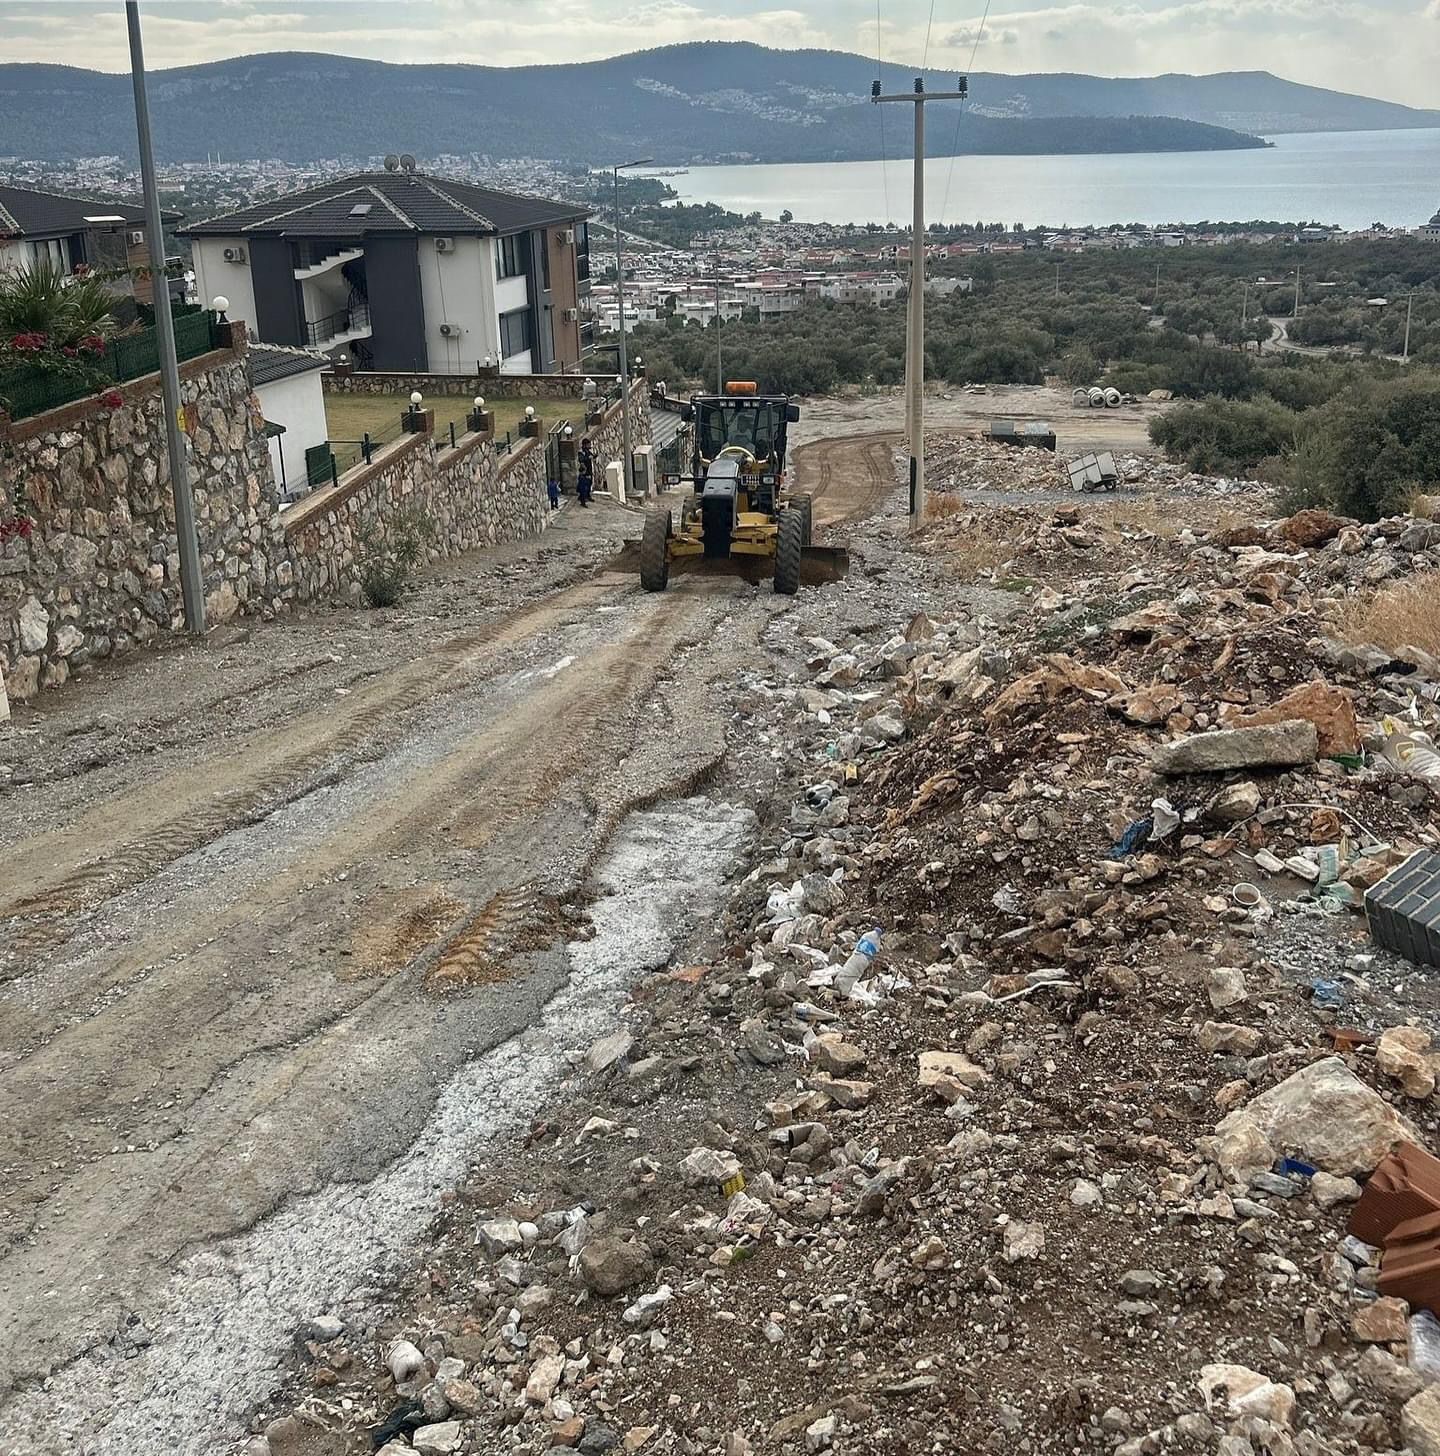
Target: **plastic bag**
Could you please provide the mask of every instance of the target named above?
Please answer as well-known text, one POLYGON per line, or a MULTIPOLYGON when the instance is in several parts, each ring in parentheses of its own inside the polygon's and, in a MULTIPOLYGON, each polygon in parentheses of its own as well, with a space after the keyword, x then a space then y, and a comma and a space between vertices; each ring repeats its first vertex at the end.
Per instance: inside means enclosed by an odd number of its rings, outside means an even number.
POLYGON ((1181 826, 1181 817, 1167 798, 1159 797, 1152 802, 1152 825, 1150 838, 1155 841, 1163 840, 1181 826))
POLYGON ((1381 725, 1385 740, 1381 755, 1382 759, 1398 772, 1425 779, 1440 780, 1440 752, 1430 735, 1418 729, 1408 728, 1396 719, 1386 716, 1381 725))
POLYGON ((1409 1363, 1413 1370, 1431 1380, 1440 1379, 1440 1322, 1430 1310, 1421 1310, 1411 1315, 1409 1322, 1409 1363))

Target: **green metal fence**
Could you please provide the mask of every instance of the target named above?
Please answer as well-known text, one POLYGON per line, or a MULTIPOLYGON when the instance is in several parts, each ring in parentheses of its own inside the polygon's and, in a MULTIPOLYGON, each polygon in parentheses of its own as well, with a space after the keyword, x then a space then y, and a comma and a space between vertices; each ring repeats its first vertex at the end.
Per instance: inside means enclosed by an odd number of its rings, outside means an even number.
MULTIPOLYGON (((0 406, 14 419, 25 418, 98 393, 95 383, 54 374, 40 369, 21 367, 0 372, 0 406)), ((157 330, 151 328, 109 340, 102 354, 87 356, 87 363, 104 379, 99 388, 136 379, 159 370, 157 330)), ((174 331, 178 360, 185 361, 219 346, 212 314, 197 310, 174 318, 174 331)))

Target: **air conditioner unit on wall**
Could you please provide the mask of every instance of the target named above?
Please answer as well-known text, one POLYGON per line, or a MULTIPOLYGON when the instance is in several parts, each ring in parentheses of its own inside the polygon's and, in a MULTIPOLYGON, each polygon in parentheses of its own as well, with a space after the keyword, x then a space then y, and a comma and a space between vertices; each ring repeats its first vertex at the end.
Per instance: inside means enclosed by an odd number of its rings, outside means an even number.
POLYGON ((566 323, 576 323, 579 319, 579 309, 575 307, 568 307, 563 310, 563 318, 566 323))
POLYGON ((223 249, 223 257, 226 262, 238 264, 246 263, 246 250, 240 246, 228 246, 223 249))
POLYGON ((573 228, 562 228, 557 233, 557 240, 560 245, 565 246, 573 246, 575 241, 575 232, 573 228))
POLYGON ((446 322, 440 324, 439 329, 440 334, 444 337, 458 337, 462 331, 459 325, 446 322))
POLYGON ((455 246, 454 239, 449 237, 437 237, 435 240, 435 249, 437 253, 453 253, 455 246))
POLYGON ((129 244, 137 246, 144 243, 144 234, 143 230, 131 230, 128 235, 129 244))

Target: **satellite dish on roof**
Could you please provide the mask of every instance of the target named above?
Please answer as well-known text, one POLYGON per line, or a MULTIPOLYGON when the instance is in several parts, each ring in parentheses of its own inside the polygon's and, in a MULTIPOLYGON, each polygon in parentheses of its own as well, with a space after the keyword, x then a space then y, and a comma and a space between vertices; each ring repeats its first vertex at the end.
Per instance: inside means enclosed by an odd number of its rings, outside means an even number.
POLYGON ((400 166, 402 170, 408 174, 416 173, 417 167, 416 159, 412 154, 406 153, 401 155, 400 160, 400 166))
POLYGON ((384 158, 384 167, 387 172, 395 172, 399 169, 400 163, 399 155, 391 153, 384 158))

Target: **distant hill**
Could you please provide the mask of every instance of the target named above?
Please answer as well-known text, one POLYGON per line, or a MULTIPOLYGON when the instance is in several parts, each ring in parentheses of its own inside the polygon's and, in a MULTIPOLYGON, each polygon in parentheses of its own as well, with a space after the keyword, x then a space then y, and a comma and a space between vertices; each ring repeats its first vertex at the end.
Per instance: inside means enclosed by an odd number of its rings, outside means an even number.
MULTIPOLYGON (((867 99, 876 64, 860 56, 824 51, 775 51, 747 44, 714 42, 672 47, 581 64, 503 68, 462 65, 400 65, 320 54, 272 53, 152 73, 150 94, 157 152, 163 160, 199 159, 214 151, 231 158, 275 157, 297 162, 407 150, 423 155, 480 153, 594 163, 642 154, 668 165, 702 160, 843 161, 880 156, 880 120, 867 99)), ((1265 72, 1118 80, 1081 75, 971 76, 971 103, 962 117, 954 103, 933 110, 928 151, 1001 154, 1207 150, 1259 145, 1247 132, 1437 126, 1440 114, 1283 81, 1265 72)), ((133 151, 133 113, 129 77, 62 66, 0 64, 0 155, 58 159, 133 151)), ((908 121, 892 111, 887 133, 891 156, 909 155, 908 121)), ((882 77, 888 89, 910 87, 913 71, 888 65, 882 77)))

